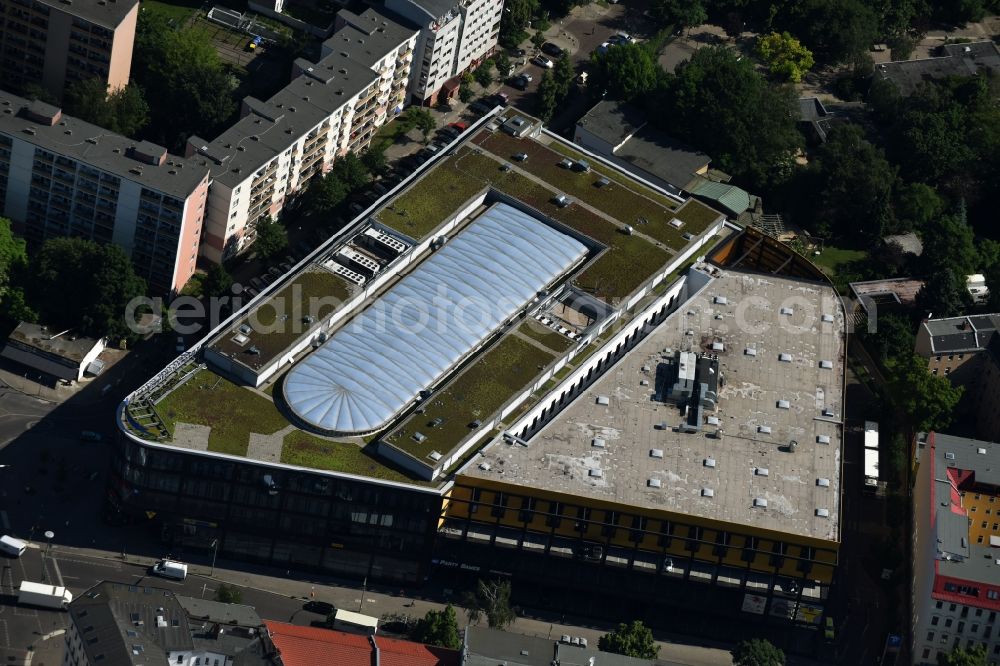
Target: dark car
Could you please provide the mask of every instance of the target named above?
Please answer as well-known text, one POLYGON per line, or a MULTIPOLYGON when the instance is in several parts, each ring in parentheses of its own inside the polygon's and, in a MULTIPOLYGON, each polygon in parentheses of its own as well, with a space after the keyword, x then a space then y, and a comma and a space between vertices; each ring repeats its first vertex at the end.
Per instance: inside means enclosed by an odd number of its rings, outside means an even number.
POLYGON ((313 600, 306 602, 303 606, 303 610, 327 616, 336 611, 335 606, 331 603, 313 600))
POLYGON ((546 42, 541 46, 541 51, 547 55, 557 58, 561 57, 563 53, 563 49, 557 45, 551 42, 546 42))
POLYGON ((514 57, 525 57, 526 53, 525 49, 519 48, 510 50, 510 55, 514 57))
POLYGON ((526 90, 530 82, 529 78, 523 75, 515 77, 511 80, 511 85, 516 88, 520 90, 526 90))
POLYGON ((497 93, 486 99, 492 104, 502 106, 507 106, 509 97, 506 93, 497 93))

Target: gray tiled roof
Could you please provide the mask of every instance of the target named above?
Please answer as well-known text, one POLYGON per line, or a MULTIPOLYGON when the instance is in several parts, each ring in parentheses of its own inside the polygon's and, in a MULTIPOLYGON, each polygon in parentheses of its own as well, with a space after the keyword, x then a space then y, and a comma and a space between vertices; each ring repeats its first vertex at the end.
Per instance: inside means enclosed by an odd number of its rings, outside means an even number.
POLYGON ((912 95, 922 83, 952 76, 971 76, 982 70, 991 70, 995 73, 1000 73, 1000 51, 992 42, 984 41, 975 43, 944 45, 945 55, 938 57, 892 62, 877 65, 875 69, 877 77, 892 82, 903 95, 912 95))
POLYGON ((933 353, 947 353, 971 351, 979 351, 985 349, 994 335, 1000 328, 1000 313, 994 314, 956 317, 943 319, 934 319, 926 321, 922 325, 929 334, 933 353))
POLYGON ((598 103, 593 107, 579 120, 578 124, 594 135, 613 146, 620 144, 646 124, 646 118, 641 111, 625 103, 605 100, 598 103))

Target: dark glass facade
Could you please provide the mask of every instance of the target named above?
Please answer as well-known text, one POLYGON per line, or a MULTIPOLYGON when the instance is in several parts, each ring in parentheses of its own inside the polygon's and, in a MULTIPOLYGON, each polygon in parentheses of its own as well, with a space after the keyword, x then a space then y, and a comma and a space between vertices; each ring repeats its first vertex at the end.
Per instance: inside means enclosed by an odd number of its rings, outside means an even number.
POLYGON ((148 521, 150 512, 162 526, 167 543, 207 548, 218 539, 218 556, 301 570, 312 570, 340 576, 406 584, 421 582, 425 577, 441 506, 441 496, 434 491, 283 469, 247 461, 223 460, 186 451, 147 446, 120 435, 109 481, 108 498, 112 518, 125 521, 148 521))

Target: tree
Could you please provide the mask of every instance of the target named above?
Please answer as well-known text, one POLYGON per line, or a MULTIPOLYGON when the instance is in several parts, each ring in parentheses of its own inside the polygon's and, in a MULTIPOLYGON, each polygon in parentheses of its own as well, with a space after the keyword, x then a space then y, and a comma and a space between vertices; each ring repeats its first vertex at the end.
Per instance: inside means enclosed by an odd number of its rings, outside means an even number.
POLYGON ((430 610, 423 618, 418 621, 410 637, 412 640, 429 645, 437 646, 455 650, 461 648, 461 642, 455 609, 449 603, 443 611, 430 610))
POLYGON ((734 666, 785 666, 785 657, 784 652, 765 639, 752 639, 741 641, 733 651, 733 660, 734 666))
POLYGON ((215 594, 215 600, 222 603, 233 604, 239 604, 242 600, 242 591, 236 586, 224 583, 221 583, 218 587, 215 594))
POLYGON ((564 52, 562 56, 556 61, 553 71, 553 78, 556 84, 557 96, 561 102, 569 92, 575 76, 575 72, 573 66, 567 53, 564 52))
POLYGON ((385 154, 385 146, 372 144, 361 156, 361 161, 367 171, 374 176, 381 176, 388 172, 388 163, 385 154))
POLYGON ((516 618, 516 614, 511 604, 511 583, 509 579, 484 580, 480 579, 477 583, 476 589, 466 595, 465 606, 471 623, 478 623, 481 619, 485 618, 490 628, 503 629, 510 625, 516 618))
POLYGON ((511 62, 509 57, 505 52, 499 51, 493 57, 495 67, 497 71, 497 75, 501 80, 509 74, 511 62))
POLYGON ((474 98, 474 93, 468 83, 462 82, 459 88, 459 98, 461 102, 466 103, 470 102, 474 98))
POLYGON ((931 220, 925 227, 923 231, 924 251, 919 260, 929 274, 942 271, 951 272, 959 283, 964 283, 966 276, 980 271, 980 255, 972 228, 967 224, 963 205, 956 214, 939 216, 931 220))
POLYGON ((900 358, 891 360, 886 364, 890 376, 888 382, 890 393, 897 405, 907 416, 914 429, 921 431, 939 431, 949 426, 953 419, 954 410, 960 399, 963 391, 962 387, 953 387, 947 377, 932 374, 928 369, 926 359, 912 352, 900 358))
MULTIPOLYGON (((539 0, 507 0, 504 5, 501 17, 499 41, 505 48, 516 48, 529 37, 525 28, 539 9, 539 0)), ((501 73, 505 73, 507 69, 501 69, 501 73)))
POLYGON ((783 80, 799 82, 803 76, 814 64, 812 53, 795 38, 787 32, 778 33, 773 32, 759 38, 757 47, 759 55, 768 67, 771 74, 783 80))
POLYGON ((938 652, 938 662, 939 666, 987 666, 987 655, 985 645, 979 644, 970 649, 955 648, 951 653, 938 652))
POLYGON ((0 298, 6 291, 13 275, 27 267, 28 260, 25 241, 13 234, 11 222, 8 218, 0 218, 0 298))
POLYGON ((860 127, 852 124, 841 124, 833 127, 818 155, 819 187, 817 198, 820 203, 816 208, 817 221, 826 227, 833 236, 871 243, 879 240, 891 218, 892 191, 897 178, 895 169, 886 160, 884 153, 866 140, 860 127))
POLYGON ((960 315, 966 308, 965 292, 961 286, 965 279, 960 280, 953 270, 946 266, 940 266, 925 278, 924 285, 918 293, 915 300, 916 307, 922 314, 931 315, 936 318, 945 318, 960 315))
POLYGON ((176 30, 163 16, 141 11, 137 26, 132 77, 143 89, 147 98, 156 102, 150 109, 150 126, 147 132, 150 137, 176 149, 180 149, 191 134, 202 136, 215 136, 217 129, 233 115, 237 107, 232 96, 238 82, 223 64, 212 44, 197 31, 176 30))
POLYGON ((329 173, 333 175, 344 183, 348 190, 352 192, 365 186, 369 181, 369 174, 368 170, 361 159, 354 152, 349 152, 344 155, 335 161, 329 173))
POLYGON ((557 88, 558 84, 548 70, 545 70, 539 83, 537 94, 536 110, 537 114, 544 122, 548 122, 551 118, 559 102, 558 92, 557 88))
POLYGON ((65 111, 86 121, 127 136, 134 136, 149 123, 149 107, 140 88, 134 84, 130 84, 108 94, 106 82, 98 78, 94 78, 77 82, 67 88, 64 106, 65 111))
POLYGON ((288 244, 287 232, 283 226, 269 216, 264 216, 256 222, 256 238, 254 242, 254 246, 257 256, 265 260, 275 257, 287 248, 288 244))
POLYGON ((401 120, 406 132, 414 128, 418 129, 422 132, 425 143, 436 127, 436 122, 430 111, 424 108, 414 106, 409 108, 403 116, 401 120))
POLYGON ((701 0, 655 0, 652 7, 653 15, 664 25, 669 25, 678 30, 700 25, 707 21, 707 12, 701 0))
POLYGON ((221 264, 213 264, 209 269, 202 281, 202 295, 206 297, 217 297, 225 295, 229 292, 233 284, 233 279, 221 264))
POLYGON ((47 240, 33 258, 30 268, 32 279, 27 283, 28 301, 37 310, 41 321, 60 330, 72 329, 80 334, 95 337, 108 337, 114 340, 135 338, 123 316, 130 301, 145 294, 146 288, 145 282, 135 274, 132 263, 123 250, 116 245, 101 245, 92 241, 79 238, 60 237, 47 240))
POLYGON ((657 83, 659 69, 651 53, 640 44, 628 43, 608 48, 605 52, 593 54, 591 60, 593 67, 591 74, 595 90, 604 91, 612 98, 630 101, 652 90, 657 83))
POLYGON ((863 330, 861 334, 867 347, 883 365, 891 359, 901 358, 912 353, 915 341, 915 335, 910 321, 902 315, 891 313, 877 315, 876 330, 873 334, 863 330))
POLYGON ((494 82, 492 72, 494 65, 493 60, 487 59, 473 72, 473 77, 478 84, 484 88, 486 88, 494 82))
MULTIPOLYGON (((794 122, 798 113, 795 93, 788 87, 772 87, 747 58, 739 59, 730 49, 706 46, 696 51, 690 59, 677 67, 675 75, 667 77, 656 93, 645 98, 650 120, 659 124, 673 136, 683 140, 712 156, 714 164, 756 186, 783 180, 791 171, 794 156, 802 140, 794 122)), ((625 47, 616 46, 609 53, 625 47)))
POLYGON ((320 176, 315 176, 310 182, 304 196, 304 205, 307 212, 318 217, 327 216, 337 209, 346 199, 351 192, 341 179, 331 172, 320 176))
POLYGON ((531 41, 535 48, 540 48, 545 43, 546 39, 544 35, 541 30, 537 30, 531 37, 531 41))
POLYGON ((849 62, 868 51, 877 36, 878 23, 872 10, 861 0, 840 0, 833 2, 826 0, 799 0, 788 5, 786 11, 779 11, 774 20, 774 27, 779 30, 786 30, 795 35, 810 49, 818 61, 828 65, 849 62))
POLYGON ((597 645, 601 651, 609 652, 642 659, 656 659, 659 654, 660 648, 656 643, 650 629, 639 620, 633 620, 630 624, 620 623, 615 630, 600 637, 597 645))
POLYGON ((895 191, 893 208, 897 219, 900 224, 898 231, 905 231, 913 229, 922 231, 929 227, 932 221, 940 217, 945 208, 944 202, 935 189, 923 183, 906 183, 898 186, 895 191))

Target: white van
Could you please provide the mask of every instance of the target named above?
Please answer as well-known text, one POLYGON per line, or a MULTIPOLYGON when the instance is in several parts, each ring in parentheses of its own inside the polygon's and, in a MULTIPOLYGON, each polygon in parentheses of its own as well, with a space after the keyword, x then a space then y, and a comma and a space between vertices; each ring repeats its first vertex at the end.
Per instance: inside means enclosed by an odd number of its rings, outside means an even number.
POLYGON ((25 551, 27 547, 26 542, 4 534, 0 539, 0 552, 13 557, 20 557, 25 551))
POLYGON ((152 567, 151 573, 164 577, 182 581, 186 579, 188 568, 186 564, 180 562, 169 560, 161 560, 152 567))

